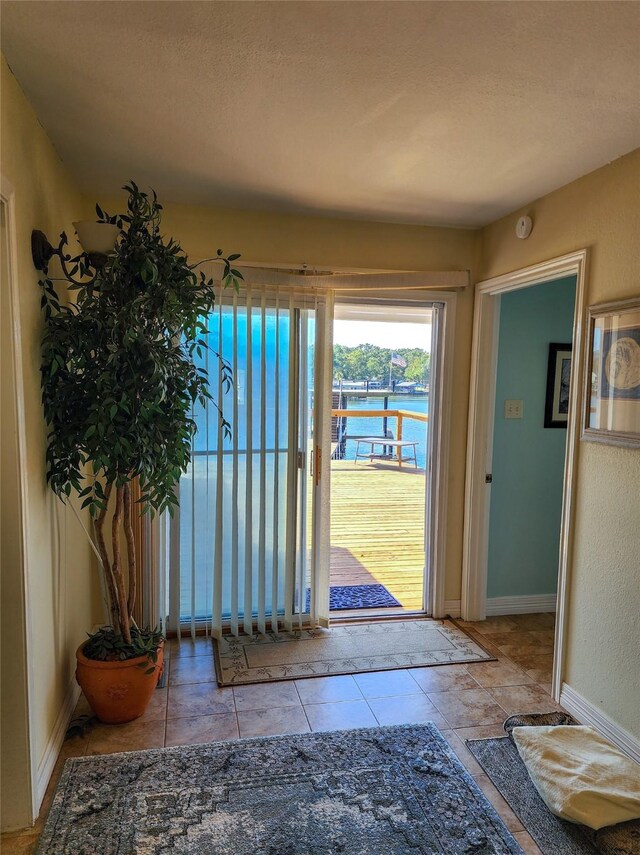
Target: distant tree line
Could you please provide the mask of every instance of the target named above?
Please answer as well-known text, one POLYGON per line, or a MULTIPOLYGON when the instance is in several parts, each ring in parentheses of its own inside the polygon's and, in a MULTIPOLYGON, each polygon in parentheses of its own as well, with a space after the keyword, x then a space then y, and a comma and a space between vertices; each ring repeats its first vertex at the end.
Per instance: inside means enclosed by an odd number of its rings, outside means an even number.
POLYGON ((388 382, 391 366, 391 379, 399 382, 406 381, 423 384, 429 382, 430 354, 419 348, 399 348, 393 351, 370 344, 364 344, 353 347, 334 345, 334 379, 353 381, 375 381, 388 382), (395 365, 389 366, 392 352, 403 357, 407 364, 405 368, 395 365))

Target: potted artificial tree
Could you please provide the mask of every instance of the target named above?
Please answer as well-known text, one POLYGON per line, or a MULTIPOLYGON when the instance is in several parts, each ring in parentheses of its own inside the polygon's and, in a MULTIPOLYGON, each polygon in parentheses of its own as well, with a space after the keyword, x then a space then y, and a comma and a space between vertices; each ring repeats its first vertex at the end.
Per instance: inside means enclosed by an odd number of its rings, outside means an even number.
MULTIPOLYGON (((109 216, 97 205, 98 223, 110 224, 117 235, 114 249, 100 259, 83 254, 74 258, 62 255, 63 268, 75 291, 75 300, 61 305, 44 261, 42 305, 46 324, 42 350, 42 393, 45 417, 48 424, 47 481, 63 502, 75 491, 92 515, 111 622, 91 635, 77 650, 77 679, 98 718, 111 723, 130 721, 143 713, 162 672, 164 639, 158 629, 138 627, 133 618, 136 595, 136 560, 132 514, 171 512, 177 501, 175 487, 190 461, 191 439, 197 427, 191 413, 195 402, 211 398, 206 370, 195 359, 207 348, 206 319, 215 304, 213 281, 195 271, 177 242, 160 234, 161 205, 132 182, 124 187, 129 194, 126 214, 109 216), (139 498, 134 503, 131 485, 137 478, 139 498), (86 274, 96 271, 89 282, 86 274)), ((237 286, 242 274, 231 266, 238 254, 225 257, 219 249, 216 257, 224 264, 223 283, 237 286)), ((218 360, 226 386, 231 381, 228 363, 218 360)))

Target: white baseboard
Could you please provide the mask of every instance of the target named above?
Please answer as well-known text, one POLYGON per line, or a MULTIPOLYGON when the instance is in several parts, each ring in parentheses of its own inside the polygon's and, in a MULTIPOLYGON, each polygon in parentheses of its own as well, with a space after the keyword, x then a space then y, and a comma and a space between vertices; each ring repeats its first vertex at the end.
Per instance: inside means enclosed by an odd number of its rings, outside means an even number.
POLYGON ((49 739, 43 756, 37 768, 36 777, 36 802, 38 811, 43 800, 61 748, 63 743, 70 719, 81 692, 80 688, 74 677, 68 688, 65 699, 49 739))
POLYGON ((616 723, 601 710, 565 683, 563 682, 560 697, 560 704, 582 724, 591 726, 607 739, 640 764, 640 741, 616 723))
POLYGON ((486 602, 486 616, 492 616, 514 614, 523 614, 547 612, 555 612, 556 608, 557 594, 548 594, 546 595, 534 595, 488 598, 486 602))
POLYGON ((459 618, 461 615, 461 600, 445 600, 444 605, 444 614, 449 616, 453 618, 459 618))

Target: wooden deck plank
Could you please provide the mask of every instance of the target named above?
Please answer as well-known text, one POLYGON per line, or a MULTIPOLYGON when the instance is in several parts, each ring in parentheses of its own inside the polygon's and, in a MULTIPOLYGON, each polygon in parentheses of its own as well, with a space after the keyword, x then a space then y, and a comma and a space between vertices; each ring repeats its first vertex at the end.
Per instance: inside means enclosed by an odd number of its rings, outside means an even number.
POLYGON ((383 584, 405 609, 418 610, 422 608, 424 552, 425 471, 391 464, 379 463, 353 465, 353 461, 331 461, 331 585, 383 584))

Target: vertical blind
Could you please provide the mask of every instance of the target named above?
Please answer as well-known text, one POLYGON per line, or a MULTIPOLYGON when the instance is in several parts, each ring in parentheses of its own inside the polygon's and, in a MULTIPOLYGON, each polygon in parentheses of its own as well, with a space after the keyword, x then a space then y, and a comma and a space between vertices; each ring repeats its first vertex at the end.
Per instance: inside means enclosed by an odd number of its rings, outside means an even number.
POLYGON ((194 407, 193 416, 198 428, 193 440, 191 464, 179 484, 179 508, 168 524, 168 538, 166 590, 169 629, 194 634, 201 629, 219 636, 226 625, 233 634, 316 623, 317 598, 312 530, 314 497, 311 461, 316 364, 315 321, 320 298, 316 292, 249 284, 238 292, 220 289, 214 312, 206 319, 209 350, 202 353, 202 364, 209 373, 214 402, 194 407), (225 389, 218 359, 224 359, 232 369, 233 385, 225 389), (219 409, 229 425, 230 433, 225 432, 219 409))

